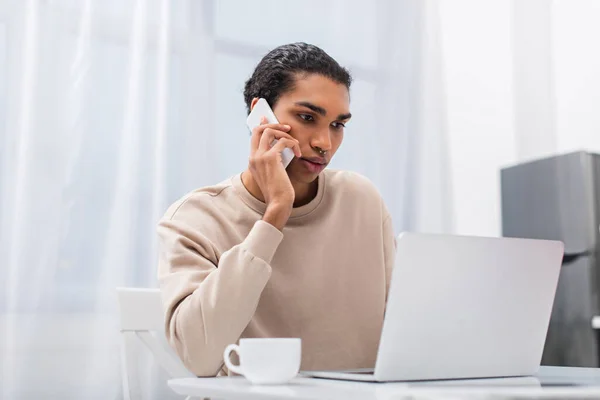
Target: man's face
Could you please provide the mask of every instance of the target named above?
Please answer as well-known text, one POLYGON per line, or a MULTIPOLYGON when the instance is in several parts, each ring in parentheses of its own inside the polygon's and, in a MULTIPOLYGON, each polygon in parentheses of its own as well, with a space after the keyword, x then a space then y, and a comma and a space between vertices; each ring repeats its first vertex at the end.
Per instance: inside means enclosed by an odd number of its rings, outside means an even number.
POLYGON ((302 154, 302 158, 294 158, 287 168, 288 175, 292 181, 307 183, 313 182, 330 161, 342 142, 344 133, 344 124, 348 122, 351 116, 349 110, 349 94, 346 86, 321 75, 315 74, 299 75, 292 90, 281 95, 272 110, 281 124, 288 124, 291 128, 289 134, 298 140, 302 154))

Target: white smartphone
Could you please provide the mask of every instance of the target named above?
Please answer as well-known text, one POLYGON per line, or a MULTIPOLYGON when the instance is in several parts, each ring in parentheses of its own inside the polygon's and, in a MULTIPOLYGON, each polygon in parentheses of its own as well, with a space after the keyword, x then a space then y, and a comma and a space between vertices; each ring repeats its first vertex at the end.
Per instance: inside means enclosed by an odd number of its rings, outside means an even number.
MULTIPOLYGON (((268 123, 275 124, 279 123, 271 108, 268 103, 264 98, 260 98, 257 102, 248 116, 246 123, 251 132, 256 126, 261 124, 261 117, 266 117, 268 123)), ((281 153, 282 157, 282 161, 284 168, 288 168, 287 167, 294 157, 294 154, 293 150, 289 148, 285 148, 281 153)), ((276 140, 270 145, 273 146, 277 142, 276 140)))

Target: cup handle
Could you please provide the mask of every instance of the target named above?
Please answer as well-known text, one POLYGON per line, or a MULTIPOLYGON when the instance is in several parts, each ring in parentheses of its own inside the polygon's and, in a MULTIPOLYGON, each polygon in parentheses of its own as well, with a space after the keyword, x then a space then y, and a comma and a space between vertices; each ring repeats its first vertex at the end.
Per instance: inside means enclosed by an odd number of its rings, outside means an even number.
POLYGON ((235 351, 238 355, 239 357, 240 353, 240 350, 238 345, 234 344, 229 344, 226 348, 223 355, 225 364, 227 366, 228 370, 233 372, 239 375, 244 375, 242 371, 242 369, 240 365, 235 365, 231 362, 230 358, 231 352, 235 351))

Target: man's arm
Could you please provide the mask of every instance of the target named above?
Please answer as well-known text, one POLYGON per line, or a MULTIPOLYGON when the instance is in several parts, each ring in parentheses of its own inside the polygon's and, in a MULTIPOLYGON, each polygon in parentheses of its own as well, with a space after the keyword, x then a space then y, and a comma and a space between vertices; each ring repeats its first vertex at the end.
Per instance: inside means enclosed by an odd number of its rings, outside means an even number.
POLYGON ((270 262, 284 235, 277 229, 265 221, 258 221, 243 242, 221 255, 217 266, 213 262, 217 257, 208 239, 183 221, 172 218, 161 222, 158 229, 160 239, 159 280, 165 312, 166 336, 188 369, 198 376, 215 376, 223 364, 222 354, 227 345, 236 342, 254 315, 261 294, 271 275, 270 262))
POLYGON ((388 297, 390 283, 395 260, 396 250, 396 240, 394 233, 391 215, 387 211, 384 205, 384 220, 382 226, 383 241, 384 249, 383 247, 385 264, 386 276, 386 302, 388 297))

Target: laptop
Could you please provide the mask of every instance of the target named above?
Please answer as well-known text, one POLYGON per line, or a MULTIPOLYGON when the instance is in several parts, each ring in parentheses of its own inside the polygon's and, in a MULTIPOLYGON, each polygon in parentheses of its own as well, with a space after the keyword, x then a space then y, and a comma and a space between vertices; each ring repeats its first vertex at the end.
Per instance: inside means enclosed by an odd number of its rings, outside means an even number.
POLYGON ((540 365, 564 251, 563 242, 526 239, 473 237, 427 234, 403 233, 397 239, 397 252, 389 290, 384 322, 374 369, 347 371, 301 371, 302 376, 372 382, 465 379, 532 376, 536 374, 540 365))

